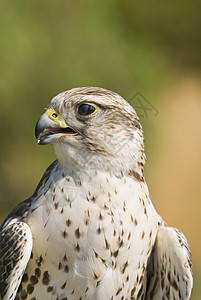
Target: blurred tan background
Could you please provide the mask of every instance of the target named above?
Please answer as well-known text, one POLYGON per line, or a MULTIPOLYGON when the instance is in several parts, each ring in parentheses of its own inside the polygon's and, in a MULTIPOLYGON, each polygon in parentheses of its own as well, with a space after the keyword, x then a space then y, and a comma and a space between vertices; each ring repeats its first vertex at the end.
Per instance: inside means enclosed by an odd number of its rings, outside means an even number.
POLYGON ((117 92, 129 101, 139 91, 145 97, 144 104, 152 105, 158 112, 157 117, 149 110, 145 116, 136 101, 136 107, 144 129, 147 158, 146 177, 154 205, 169 225, 177 227, 183 231, 188 238, 192 251, 194 270, 194 289, 192 299, 196 300, 201 299, 201 219, 200 215, 201 205, 201 54, 200 16, 201 1, 151 1, 112 1, 104 0, 97 2, 93 1, 39 0, 29 1, 21 0, 16 2, 0 1, 0 70, 1 74, 0 85, 1 112, 0 125, 1 130, 0 165, 0 200, 1 206, 0 217, 1 221, 16 204, 32 194, 45 169, 55 157, 51 147, 38 146, 34 137, 34 127, 37 120, 52 97, 61 91, 78 86, 101 86, 117 92))

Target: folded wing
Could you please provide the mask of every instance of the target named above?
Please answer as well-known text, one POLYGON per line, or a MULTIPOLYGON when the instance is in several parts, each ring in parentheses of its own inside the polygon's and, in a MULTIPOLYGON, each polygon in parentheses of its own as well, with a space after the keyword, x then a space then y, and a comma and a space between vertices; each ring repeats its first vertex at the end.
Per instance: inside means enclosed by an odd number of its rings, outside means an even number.
POLYGON ((19 222, 15 219, 11 219, 4 225, 0 233, 0 299, 7 300, 14 300, 19 286, 23 275, 31 254, 32 246, 32 235, 28 225, 23 222, 19 222))
POLYGON ((157 234, 156 242, 151 255, 147 270, 147 283, 146 300, 153 300, 180 299, 184 300, 190 299, 191 292, 193 284, 192 273, 192 269, 191 256, 188 243, 184 235, 178 230, 174 228, 163 226, 165 227, 160 228, 157 234))

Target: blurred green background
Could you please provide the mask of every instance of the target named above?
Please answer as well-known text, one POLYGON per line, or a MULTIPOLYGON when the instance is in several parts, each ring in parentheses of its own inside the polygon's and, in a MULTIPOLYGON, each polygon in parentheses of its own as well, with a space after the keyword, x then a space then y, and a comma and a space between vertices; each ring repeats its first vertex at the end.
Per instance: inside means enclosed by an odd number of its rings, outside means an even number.
POLYGON ((31 195, 45 169, 55 157, 51 147, 38 146, 34 136, 34 127, 37 120, 53 96, 64 90, 80 86, 101 86, 117 92, 129 101, 139 91, 160 113, 156 116, 150 114, 147 118, 142 115, 141 120, 145 133, 145 141, 147 157, 146 176, 153 202, 158 211, 169 224, 179 228, 186 234, 192 250, 194 270, 194 287, 192 299, 201 299, 201 238, 199 230, 201 225, 200 213, 201 203, 200 175, 201 171, 201 21, 200 15, 201 1, 136 1, 71 1, 63 0, 25 1, 0 1, 0 67, 1 73, 0 88, 1 110, 0 126, 1 130, 0 165, 0 198, 1 208, 0 217, 1 221, 16 204, 31 195))

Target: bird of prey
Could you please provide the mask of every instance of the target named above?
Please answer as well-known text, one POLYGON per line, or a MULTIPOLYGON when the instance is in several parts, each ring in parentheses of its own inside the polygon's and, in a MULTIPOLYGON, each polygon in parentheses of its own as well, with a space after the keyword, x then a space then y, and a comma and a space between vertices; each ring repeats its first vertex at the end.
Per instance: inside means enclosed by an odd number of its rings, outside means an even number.
POLYGON ((69 90, 61 93, 52 99, 47 109, 37 122, 35 132, 40 145, 53 144, 57 159, 47 169, 33 195, 13 209, 1 226, 0 237, 0 297, 4 300, 24 299, 33 300, 55 299, 62 300, 91 300, 184 299, 189 299, 192 287, 191 258, 189 247, 185 236, 177 229, 168 227, 153 207, 143 172, 145 161, 143 130, 135 110, 119 95, 106 89, 94 87, 83 87, 69 90))

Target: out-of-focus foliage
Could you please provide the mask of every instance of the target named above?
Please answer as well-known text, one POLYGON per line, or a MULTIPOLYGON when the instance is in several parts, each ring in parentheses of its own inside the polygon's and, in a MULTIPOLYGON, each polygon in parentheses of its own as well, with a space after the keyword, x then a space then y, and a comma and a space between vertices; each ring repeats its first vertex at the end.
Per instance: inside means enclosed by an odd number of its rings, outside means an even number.
MULTIPOLYGON (((201 2, 196 0, 192 2, 186 0, 172 1, 127 1, 117 0, 87 1, 53 0, 7 1, 0 1, 0 98, 1 110, 0 185, 1 221, 6 215, 10 209, 20 201, 31 195, 44 170, 55 157, 50 147, 39 147, 34 138, 34 128, 36 121, 52 97, 63 90, 79 86, 101 86, 115 91, 129 100, 139 90, 159 111, 159 115, 163 117, 164 109, 169 117, 168 100, 164 93, 172 86, 176 86, 182 74, 195 74, 199 78, 201 70, 201 37, 200 33, 201 23, 200 13, 201 9, 201 2)), ((146 140, 147 159, 153 163, 147 164, 148 175, 152 175, 154 179, 148 178, 150 187, 156 198, 152 200, 160 208, 156 190, 158 183, 154 174, 154 163, 157 163, 159 141, 157 136, 160 126, 164 132, 168 128, 170 120, 162 127, 163 118, 157 118, 160 122, 142 119, 146 140)), ((187 227, 189 223, 193 224, 193 217, 188 219, 178 213, 178 220, 187 227)), ((196 254, 195 270, 196 278, 201 274, 199 269, 201 256, 196 254)), ((201 292, 195 287, 194 299, 199 299, 201 292)), ((195 236, 188 236, 193 243, 196 233, 191 229, 190 233, 195 236)), ((188 119, 183 120, 178 110, 185 129, 188 119)), ((177 98, 169 104, 174 109, 177 98)), ((198 157, 197 169, 201 170, 199 167, 200 157, 198 157)), ((168 151, 163 158, 168 161, 168 151)), ((168 209, 170 221, 172 214, 168 209)), ((195 153, 192 146, 192 155, 195 153)), ((194 243, 192 250, 196 247, 194 243)))
POLYGON ((154 0, 148 3, 147 1, 126 1, 118 0, 119 6, 121 9, 121 20, 128 32, 135 32, 135 35, 143 37, 151 40, 160 47, 160 51, 163 51, 174 64, 184 64, 184 68, 193 66, 197 67, 201 67, 201 58, 200 54, 201 38, 200 32, 201 24, 200 12, 201 6, 201 2, 198 0, 193 1, 183 0, 173 1, 175 0, 167 1, 154 0))

